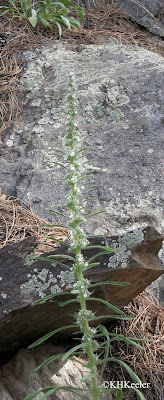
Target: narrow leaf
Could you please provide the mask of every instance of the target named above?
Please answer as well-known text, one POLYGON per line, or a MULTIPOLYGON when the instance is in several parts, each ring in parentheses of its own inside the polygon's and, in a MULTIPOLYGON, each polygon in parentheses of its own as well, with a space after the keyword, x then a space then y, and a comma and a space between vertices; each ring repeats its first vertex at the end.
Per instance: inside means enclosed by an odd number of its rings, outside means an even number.
POLYGON ((83 248, 84 249, 87 250, 85 249, 99 248, 109 252, 114 252, 114 250, 106 246, 96 245, 91 245, 90 247, 90 245, 83 248))
POLYGON ((38 16, 38 20, 42 23, 41 24, 47 28, 48 28, 52 29, 52 27, 50 23, 44 18, 39 14, 38 16))
POLYGON ((83 23, 85 23, 84 15, 82 10, 81 7, 77 7, 77 9, 79 13, 80 18, 83 23))
POLYGON ((48 387, 46 388, 42 388, 35 392, 25 397, 23 400, 34 400, 32 399, 36 398, 37 395, 43 392, 46 392, 54 388, 52 387, 48 387))
MULTIPOLYGON (((124 315, 118 314, 120 315, 105 315, 97 316, 97 317, 95 316, 93 320, 98 320, 103 318, 103 319, 107 318, 105 319, 109 318, 107 319, 113 319, 128 320, 132 320, 136 317, 132 316, 124 315)), ((89 317, 88 320, 90 320, 89 317)))
POLYGON ((60 2, 56 1, 58 2, 53 2, 52 5, 54 6, 58 6, 62 8, 67 9, 67 7, 61 2, 60 2))
POLYGON ((123 394, 121 389, 116 388, 113 388, 109 389, 105 389, 105 394, 106 392, 105 398, 104 396, 103 400, 108 400, 109 398, 109 394, 114 391, 114 392, 116 391, 118 393, 116 398, 114 399, 117 400, 122 400, 123 398, 123 394))
POLYGON ((29 348, 33 348, 37 346, 51 337, 55 334, 61 331, 66 329, 73 328, 77 327, 77 325, 66 325, 68 326, 61 327, 45 335, 41 338, 36 341, 32 344, 27 347, 29 348))
POLYGON ((43 238, 45 238, 55 241, 68 247, 69 247, 68 243, 66 241, 60 240, 50 236, 46 235, 42 235, 43 238))
POLYGON ((37 257, 37 259, 46 261, 60 265, 64 267, 65 268, 70 270, 71 267, 70 267, 63 263, 55 259, 51 258, 49 257, 51 256, 46 256, 48 257, 37 257))
POLYGON ((60 291, 62 292, 55 293, 51 295, 45 297, 32 303, 32 305, 35 305, 43 303, 46 301, 51 299, 57 296, 66 295, 68 295, 72 293, 70 292, 66 292, 60 291))
POLYGON ((58 254, 60 255, 55 255, 47 256, 47 258, 55 258, 53 259, 58 258, 62 258, 60 259, 64 258, 74 262, 76 262, 76 259, 73 257, 68 255, 58 254))
POLYGON ((62 361, 66 360, 71 355, 77 350, 84 347, 84 344, 80 343, 82 344, 77 345, 64 354, 63 358, 62 356, 62 361))
POLYGON ((89 264, 85 269, 86 269, 86 270, 93 267, 100 265, 100 263, 98 262, 94 263, 89 264))
POLYGON ((110 357, 112 358, 108 358, 108 362, 109 361, 115 362, 121 365, 129 374, 133 380, 140 384, 141 382, 141 380, 139 378, 128 365, 121 360, 114 358, 110 357))
POLYGON ((90 301, 96 301, 100 302, 104 304, 108 307, 114 311, 119 314, 125 315, 125 313, 119 309, 108 302, 104 300, 99 298, 90 297, 85 300, 90 301))
POLYGON ((74 302, 79 302, 79 300, 77 299, 71 299, 69 300, 68 300, 64 302, 59 302, 59 306, 61 307, 65 307, 63 306, 70 304, 74 302))
POLYGON ((98 212, 90 214, 84 214, 87 216, 87 220, 88 219, 94 216, 99 214, 106 213, 106 211, 101 211, 99 212, 98 212))
POLYGON ((106 363, 105 359, 108 357, 110 345, 110 341, 107 329, 102 325, 99 325, 99 329, 102 333, 102 334, 106 336, 105 349, 104 355, 103 359, 104 357, 104 362, 103 362, 99 376, 99 381, 101 384, 101 380, 105 369, 106 363))
POLYGON ((65 24, 69 31, 70 29, 71 31, 71 27, 70 24, 69 19, 65 17, 62 15, 60 17, 62 20, 64 24, 65 24))
POLYGON ((79 380, 82 382, 84 382, 85 381, 96 377, 96 374, 95 373, 91 373, 89 374, 84 376, 79 380))
POLYGON ((110 253, 108 252, 101 252, 99 253, 98 253, 89 259, 88 262, 89 263, 94 260, 98 257, 102 255, 107 255, 110 253))
POLYGON ((135 388, 131 388, 140 396, 138 397, 142 400, 146 400, 146 399, 139 389, 135 388))
POLYGON ((111 340, 113 340, 117 339, 122 340, 127 343, 142 350, 144 349, 144 348, 134 341, 132 339, 125 337, 124 336, 112 333, 108 334, 112 337, 113 337, 115 338, 111 340))
POLYGON ((63 354, 62 352, 61 354, 60 354, 53 356, 49 357, 47 360, 42 363, 36 368, 32 371, 33 374, 37 372, 39 370, 45 366, 46 366, 55 360, 59 358, 62 358, 63 354))
POLYGON ((69 218, 69 216, 62 213, 56 211, 52 209, 48 209, 46 210, 54 213, 58 215, 60 215, 65 218, 69 218))
POLYGON ((44 400, 48 398, 51 394, 52 394, 57 390, 54 388, 52 389, 51 389, 45 394, 40 398, 40 400, 44 400))
POLYGON ((93 284, 90 284, 89 287, 91 287, 91 288, 103 285, 109 285, 124 286, 129 286, 130 284, 131 283, 122 282, 110 281, 112 282, 108 281, 106 282, 101 282, 93 284))

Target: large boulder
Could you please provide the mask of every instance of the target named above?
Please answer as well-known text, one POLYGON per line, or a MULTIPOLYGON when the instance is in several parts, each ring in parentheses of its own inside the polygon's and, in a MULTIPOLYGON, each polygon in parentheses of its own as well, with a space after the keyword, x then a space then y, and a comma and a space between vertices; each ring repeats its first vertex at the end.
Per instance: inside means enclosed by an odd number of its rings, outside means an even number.
POLYGON ((55 149, 61 147, 61 137, 65 131, 67 104, 67 88, 69 71, 74 71, 76 78, 78 105, 78 124, 84 145, 91 146, 91 157, 96 158, 96 162, 91 163, 94 181, 101 186, 88 193, 88 197, 97 196, 96 202, 89 201, 87 207, 90 212, 105 210, 107 214, 100 214, 89 220, 86 225, 86 230, 92 234, 115 235, 151 224, 162 233, 163 227, 163 203, 164 197, 162 176, 163 160, 164 102, 163 90, 164 82, 164 60, 161 56, 134 46, 126 46, 114 40, 110 40, 109 44, 101 46, 90 45, 82 48, 80 52, 69 50, 66 44, 57 41, 46 44, 39 48, 24 53, 25 67, 20 86, 21 112, 17 121, 6 133, 3 138, 3 142, 7 147, 3 151, 0 157, 0 185, 3 193, 16 196, 32 208, 35 213, 50 220, 55 220, 54 215, 46 210, 57 204, 64 204, 68 191, 58 183, 64 176, 63 170, 53 162, 57 160, 55 149))
POLYGON ((162 37, 164 37, 164 4, 163 0, 123 0, 125 1, 119 0, 114 0, 114 4, 122 10, 140 25, 145 27, 151 32, 162 37))
MULTIPOLYGON (((37 348, 31 349, 33 350, 23 349, 19 350, 15 356, 0 369, 0 396, 1 400, 23 400, 28 395, 36 391, 46 387, 69 386, 83 388, 84 390, 88 388, 87 383, 83 382, 80 382, 81 378, 88 373, 88 369, 80 364, 78 357, 75 361, 69 360, 63 363, 58 359, 52 362, 34 374, 31 373, 40 364, 50 357, 63 353, 64 349, 59 348, 52 344, 43 344, 37 348)), ((59 391, 51 395, 51 400, 77 400, 77 395, 70 392, 63 391, 59 391)), ((92 400, 92 395, 85 392, 86 399, 92 400)), ((35 398, 38 400, 43 396, 43 392, 35 398)), ((84 359, 83 361, 84 365, 86 362, 84 359)))
MULTIPOLYGON (((50 256, 50 261, 36 259, 36 255, 38 250, 36 239, 32 237, 24 240, 16 244, 6 246, 0 250, 1 267, 0 284, 1 288, 0 295, 0 352, 13 351, 27 345, 47 333, 64 326, 69 328, 60 331, 53 337, 59 341, 68 340, 76 328, 68 325, 76 323, 72 315, 79 310, 76 301, 64 307, 60 307, 59 302, 71 299, 69 291, 75 281, 74 274, 62 266, 52 263, 52 259, 51 255, 65 254, 66 250, 64 246, 57 248, 44 256, 50 256), (59 292, 59 296, 55 297, 49 301, 40 304, 32 305, 34 301, 59 292), (64 295, 60 294, 63 290, 67 293, 64 295)), ((93 287, 93 297, 108 301, 123 311, 124 307, 136 296, 140 293, 152 282, 164 273, 164 268, 161 260, 158 256, 162 243, 163 237, 154 229, 150 227, 139 229, 119 236, 98 238, 90 238, 90 246, 106 244, 116 251, 111 253, 99 256, 97 259, 100 263, 100 265, 90 269, 85 272, 85 276, 93 283, 98 283, 101 285, 93 287), (115 286, 100 284, 105 281, 127 282, 131 284, 128 286, 115 286)), ((87 305, 96 315, 102 317, 92 323, 96 326, 98 322, 106 322, 110 320, 110 315, 116 314, 116 311, 109 308, 101 302, 97 301, 90 301, 87 305)), ((95 254, 95 247, 84 251, 84 255, 87 259, 91 257, 95 254)), ((59 260, 65 263, 65 258, 59 260)), ((71 266, 70 261, 66 264, 71 266)))

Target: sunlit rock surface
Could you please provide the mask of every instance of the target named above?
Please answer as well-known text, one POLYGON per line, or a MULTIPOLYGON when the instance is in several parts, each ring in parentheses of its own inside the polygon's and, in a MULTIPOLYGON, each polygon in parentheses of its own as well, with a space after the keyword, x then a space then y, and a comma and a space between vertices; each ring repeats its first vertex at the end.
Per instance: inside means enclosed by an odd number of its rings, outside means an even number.
POLYGON ((24 53, 25 66, 20 85, 20 96, 25 106, 16 123, 4 135, 3 140, 7 145, 7 149, 0 159, 0 185, 3 193, 19 197, 40 216, 53 220, 55 216, 46 209, 58 204, 65 204, 68 190, 58 183, 64 176, 63 169, 54 163, 57 159, 55 148, 61 148, 61 138, 64 133, 67 120, 67 88, 69 71, 74 71, 76 78, 78 109, 78 125, 84 146, 91 146, 89 158, 97 159, 89 165, 93 170, 93 178, 96 184, 102 185, 85 194, 88 198, 95 196, 99 198, 95 201, 88 201, 87 208, 90 213, 105 210, 107 214, 100 214, 86 221, 86 230, 92 234, 115 235, 152 224, 162 233, 163 227, 163 205, 164 195, 162 178, 163 168, 164 96, 163 92, 164 80, 164 60, 161 56, 137 47, 123 45, 114 40, 110 40, 108 45, 100 46, 91 45, 85 47, 79 52, 69 50, 64 43, 55 42, 24 53))

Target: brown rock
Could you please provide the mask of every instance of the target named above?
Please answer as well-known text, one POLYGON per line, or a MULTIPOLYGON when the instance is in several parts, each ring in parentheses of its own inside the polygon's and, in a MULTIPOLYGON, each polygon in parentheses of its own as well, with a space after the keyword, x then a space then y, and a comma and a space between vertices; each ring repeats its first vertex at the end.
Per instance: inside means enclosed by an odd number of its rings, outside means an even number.
MULTIPOLYGON (((74 281, 74 277, 72 273, 60 266, 48 261, 35 259, 34 251, 37 246, 36 240, 32 237, 14 245, 7 246, 0 250, 1 264, 0 271, 1 283, 0 329, 0 351, 7 351, 18 349, 29 344, 45 334, 62 326, 66 326, 75 323, 72 314, 78 310, 77 303, 72 303, 68 306, 61 308, 58 303, 71 298, 69 292, 74 281), (50 294, 59 292, 64 290, 68 292, 68 295, 60 295, 52 300, 35 306, 31 303, 50 294)), ((136 296, 141 292, 153 281, 163 274, 164 270, 162 262, 157 256, 162 244, 162 236, 152 227, 147 228, 140 229, 118 236, 99 238, 90 238, 90 245, 107 243, 115 252, 105 255, 101 255, 98 259, 100 265, 86 271, 85 275, 93 283, 108 281, 130 282, 130 286, 114 286, 102 285, 94 288, 94 295, 92 296, 107 300, 115 306, 122 309, 136 296)), ((103 304, 99 302, 89 301, 88 306, 99 316, 112 314, 111 310, 103 304)), ((68 338, 75 329, 62 330, 57 337, 61 340, 68 338)), ((61 246, 50 253, 43 256, 65 253, 65 247, 61 246)), ((84 251, 84 255, 88 258, 92 257, 97 249, 89 249, 84 251)), ((102 320, 107 321, 109 317, 102 320)), ((65 258, 61 261, 65 262, 65 258)))

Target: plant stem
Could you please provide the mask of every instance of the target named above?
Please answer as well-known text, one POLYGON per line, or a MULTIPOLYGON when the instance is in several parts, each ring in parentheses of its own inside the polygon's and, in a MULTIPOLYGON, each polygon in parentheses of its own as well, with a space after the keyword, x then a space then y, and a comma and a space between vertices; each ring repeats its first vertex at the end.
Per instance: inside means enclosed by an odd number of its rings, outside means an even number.
POLYGON ((72 233, 72 246, 70 246, 70 250, 75 254, 76 262, 74 266, 74 272, 77 278, 77 283, 75 284, 75 288, 81 307, 78 316, 78 320, 77 322, 83 334, 83 340, 85 344, 85 352, 88 356, 88 366, 90 371, 92 382, 92 389, 94 397, 94 400, 99 400, 99 392, 100 394, 99 382, 97 376, 96 357, 94 353, 95 349, 95 342, 94 338, 95 330, 89 326, 88 316, 88 312, 93 313, 87 309, 86 300, 90 296, 89 287, 89 283, 84 277, 83 272, 86 266, 86 264, 81 250, 89 243, 84 232, 80 226, 84 219, 84 210, 78 194, 80 191, 79 183, 84 176, 88 176, 86 173, 86 165, 84 168, 82 160, 79 165, 79 142, 80 136, 76 129, 75 116, 76 116, 75 89, 72 75, 71 73, 69 81, 69 89, 70 93, 68 97, 69 107, 69 121, 67 125, 67 133, 64 139, 64 143, 66 151, 66 157, 68 168, 68 174, 66 178, 66 184, 71 187, 71 192, 69 200, 69 209, 71 210, 70 217, 71 222, 70 226, 72 233))

